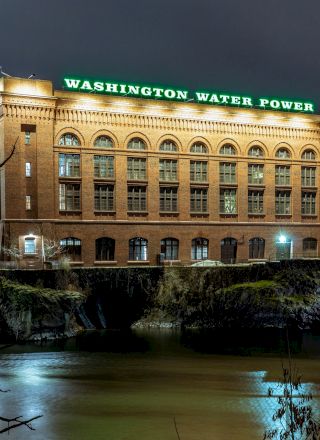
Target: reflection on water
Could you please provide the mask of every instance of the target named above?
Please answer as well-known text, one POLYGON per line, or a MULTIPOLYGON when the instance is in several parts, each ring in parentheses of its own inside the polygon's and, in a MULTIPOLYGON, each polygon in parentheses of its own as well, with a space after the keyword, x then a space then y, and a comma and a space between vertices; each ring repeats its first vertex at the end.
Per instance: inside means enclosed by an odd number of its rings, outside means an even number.
MULTIPOLYGON (((34 422, 35 432, 20 428, 10 433, 10 440, 32 439, 41 440, 177 440, 173 419, 175 417, 181 440, 234 440, 260 439, 276 407, 275 399, 266 398, 269 386, 275 387, 281 374, 281 334, 260 334, 260 346, 257 334, 235 335, 218 333, 157 331, 149 332, 139 330, 134 331, 117 331, 91 332, 82 337, 49 346, 17 346, 0 351, 0 387, 12 389, 10 393, 0 394, 0 414, 9 417, 23 414, 26 418, 44 413, 44 417, 34 422), (240 355, 220 353, 231 353, 232 345, 240 355)), ((296 347, 297 366, 302 373, 306 391, 311 391, 316 398, 319 394, 320 348, 318 339, 310 334, 291 338, 296 347)))

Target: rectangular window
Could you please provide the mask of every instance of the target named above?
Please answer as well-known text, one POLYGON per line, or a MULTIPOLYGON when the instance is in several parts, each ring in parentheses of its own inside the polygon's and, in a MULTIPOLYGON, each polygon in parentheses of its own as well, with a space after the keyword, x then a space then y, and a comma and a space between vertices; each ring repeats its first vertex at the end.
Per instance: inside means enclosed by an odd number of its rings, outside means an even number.
POLYGON ((314 167, 302 167, 301 170, 301 185, 304 186, 312 187, 316 185, 316 179, 315 181, 316 172, 316 168, 314 167))
POLYGON ((203 161, 190 161, 190 180, 192 181, 203 182, 207 182, 208 176, 208 171, 207 173, 208 166, 207 162, 203 161))
POLYGON ((220 183, 236 183, 236 163, 220 163, 220 183))
POLYGON ((127 176, 128 180, 145 180, 146 178, 146 159, 142 158, 128 158, 127 161, 127 176))
POLYGON ((164 159, 160 159, 159 162, 159 177, 160 181, 177 181, 177 160, 164 159))
POLYGON ((24 253, 27 254, 35 254, 36 252, 35 238, 25 238, 24 249, 24 253))
POLYGON ((190 212, 206 213, 208 210, 208 190, 205 188, 191 188, 190 191, 190 212))
POLYGON ((177 212, 178 208, 178 188, 176 187, 160 187, 160 211, 163 212, 177 212))
POLYGON ((25 131, 25 145, 30 145, 31 141, 31 135, 30 131, 25 131))
POLYGON ((316 192, 302 192, 301 207, 301 213, 304 215, 315 215, 316 213, 316 192))
POLYGON ((30 195, 26 195, 26 210, 31 210, 31 197, 30 195))
POLYGON ((94 157, 94 177, 99 178, 114 178, 114 156, 96 155, 94 157))
POLYGON ((25 176, 27 177, 31 177, 31 164, 30 162, 26 162, 25 165, 25 176))
POLYGON ((147 209, 147 188, 144 186, 128 186, 128 211, 145 212, 147 209))
POLYGON ((248 183, 254 185, 258 185, 263 184, 264 180, 264 165, 258 164, 249 164, 248 167, 248 183))
POLYGON ((113 211, 114 209, 114 186, 112 185, 100 185, 96 184, 94 187, 94 206, 96 211, 113 211))
POLYGON ((60 184, 59 189, 59 209, 62 211, 80 211, 80 184, 73 184, 69 183, 67 184, 60 184))
POLYGON ((59 176, 62 177, 79 177, 80 175, 80 155, 78 154, 65 154, 61 153, 60 155, 59 153, 59 176))
POLYGON ((275 184, 278 185, 290 185, 290 166, 286 166, 278 165, 275 168, 275 184))
POLYGON ((291 192, 289 191, 276 191, 275 208, 275 210, 276 214, 281 215, 286 215, 291 214, 291 192))
POLYGON ((237 212, 237 194, 235 189, 220 189, 220 213, 225 214, 236 214, 237 212))
POLYGON ((248 193, 248 213, 251 214, 259 214, 263 213, 263 198, 264 192, 262 191, 253 191, 249 190, 248 193))

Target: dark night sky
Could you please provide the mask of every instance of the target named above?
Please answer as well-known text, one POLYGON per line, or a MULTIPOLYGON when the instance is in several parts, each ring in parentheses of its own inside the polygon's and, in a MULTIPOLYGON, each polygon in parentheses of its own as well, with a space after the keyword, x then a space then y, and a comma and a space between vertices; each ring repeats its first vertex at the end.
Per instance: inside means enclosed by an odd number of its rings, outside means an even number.
POLYGON ((320 0, 178 0, 66 0, 0 0, 0 63, 5 71, 14 76, 27 76, 34 72, 38 78, 54 80, 55 86, 61 89, 63 74, 71 74, 132 82, 144 82, 198 89, 220 90, 262 96, 294 97, 314 100, 320 107, 320 0))

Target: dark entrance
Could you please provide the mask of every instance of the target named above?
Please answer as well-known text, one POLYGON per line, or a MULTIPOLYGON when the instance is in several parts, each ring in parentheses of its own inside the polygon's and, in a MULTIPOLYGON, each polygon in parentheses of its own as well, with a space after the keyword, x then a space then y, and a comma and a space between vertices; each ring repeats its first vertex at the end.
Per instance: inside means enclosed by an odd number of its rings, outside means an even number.
POLYGON ((221 260, 222 262, 227 264, 231 264, 236 262, 237 250, 237 240, 231 237, 228 237, 221 240, 221 260))

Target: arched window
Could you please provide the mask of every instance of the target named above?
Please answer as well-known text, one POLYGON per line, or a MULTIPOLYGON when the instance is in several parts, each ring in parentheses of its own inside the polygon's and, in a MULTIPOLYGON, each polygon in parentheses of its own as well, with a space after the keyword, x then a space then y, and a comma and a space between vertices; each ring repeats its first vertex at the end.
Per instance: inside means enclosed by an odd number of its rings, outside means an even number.
POLYGON ((204 144, 200 142, 195 142, 191 147, 190 152, 193 153, 204 154, 208 154, 208 147, 204 144))
POLYGON ((96 261, 114 261, 115 247, 115 240, 111 238, 105 237, 100 238, 96 239, 96 261))
POLYGON ((129 240, 129 260, 132 261, 146 261, 148 258, 148 240, 145 239, 140 237, 136 237, 129 240))
POLYGON ((228 264, 237 262, 236 261, 237 253, 237 240, 231 237, 227 237, 221 240, 221 261, 228 264))
POLYGON ((108 136, 104 135, 100 135, 102 136, 99 136, 95 139, 94 144, 95 147, 108 148, 113 148, 114 146, 113 140, 108 136))
POLYGON ((200 238, 196 238, 192 239, 191 259, 194 260, 204 260, 208 259, 208 245, 209 241, 207 239, 199 237, 200 238))
POLYGON ((263 149, 259 146, 257 145, 255 145, 251 147, 248 152, 248 156, 253 157, 264 157, 264 153, 263 149))
POLYGON ((77 136, 72 133, 66 133, 62 135, 59 140, 59 145, 72 146, 80 146, 80 142, 77 136))
POLYGON ((262 238, 258 237, 254 237, 249 240, 249 259, 262 259, 264 258, 265 248, 265 240, 262 238))
POLYGON ((226 143, 220 149, 220 154, 223 155, 236 155, 236 150, 234 146, 232 144, 226 143))
POLYGON ((291 157, 290 151, 288 149, 284 148, 279 148, 276 152, 276 157, 282 159, 286 159, 291 157))
POLYGON ((303 240, 303 256, 306 257, 317 257, 317 239, 309 237, 304 239, 303 240))
POLYGON ((137 138, 132 138, 129 142, 127 148, 133 150, 146 150, 147 148, 146 143, 140 138, 139 138, 135 137, 137 138))
POLYGON ((161 240, 161 254, 163 254, 163 258, 166 260, 178 260, 179 250, 179 240, 172 238, 169 237, 161 240))
POLYGON ((77 238, 73 237, 68 237, 60 240, 60 245, 63 249, 65 254, 73 261, 81 261, 81 240, 77 238))
POLYGON ((169 140, 165 140, 165 141, 161 143, 159 150, 161 151, 172 152, 176 152, 178 150, 177 146, 173 141, 169 140))
POLYGON ((312 149, 309 149, 305 150, 302 154, 302 159, 305 160, 312 160, 312 161, 316 159, 316 155, 314 151, 312 149))

